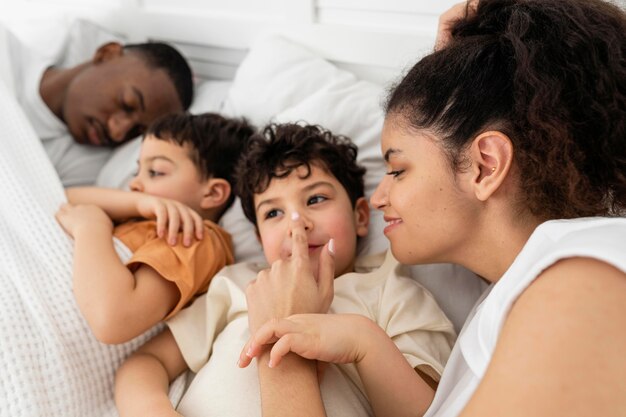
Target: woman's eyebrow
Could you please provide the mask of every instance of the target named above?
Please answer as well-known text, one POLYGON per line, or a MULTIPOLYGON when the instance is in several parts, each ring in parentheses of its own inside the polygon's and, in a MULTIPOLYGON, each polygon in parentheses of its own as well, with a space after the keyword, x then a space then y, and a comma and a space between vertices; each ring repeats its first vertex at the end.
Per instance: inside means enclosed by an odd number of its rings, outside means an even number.
POLYGON ((384 160, 387 162, 389 162, 390 157, 395 154, 401 153, 401 150, 395 148, 391 148, 387 150, 384 155, 384 160))

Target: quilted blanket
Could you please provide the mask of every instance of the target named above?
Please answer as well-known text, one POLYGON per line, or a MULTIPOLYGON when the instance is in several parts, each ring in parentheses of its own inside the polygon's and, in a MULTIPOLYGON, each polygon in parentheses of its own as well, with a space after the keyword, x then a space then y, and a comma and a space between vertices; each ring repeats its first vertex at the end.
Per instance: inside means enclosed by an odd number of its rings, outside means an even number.
MULTIPOLYGON (((72 294, 72 243, 57 223, 53 215, 65 199, 61 183, 40 142, 18 104, 4 82, 0 80, 0 367, 0 417, 105 416, 117 416, 113 400, 113 383, 115 371, 123 359, 158 330, 154 329, 124 345, 110 346, 102 344, 95 339, 80 314, 72 294)), ((170 396, 177 399, 182 391, 183 382, 180 378, 170 396)))

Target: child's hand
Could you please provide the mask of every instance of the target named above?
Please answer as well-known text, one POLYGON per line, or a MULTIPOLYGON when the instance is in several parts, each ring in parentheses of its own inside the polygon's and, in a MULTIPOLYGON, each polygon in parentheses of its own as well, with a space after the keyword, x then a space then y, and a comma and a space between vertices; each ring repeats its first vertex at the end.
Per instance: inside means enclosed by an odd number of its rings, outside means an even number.
POLYGON ((352 314, 301 314, 291 316, 285 319, 273 320, 266 323, 250 338, 240 355, 239 366, 246 367, 252 359, 263 352, 265 345, 274 344, 271 349, 269 367, 276 367, 287 353, 293 352, 305 358, 334 363, 349 363, 358 362, 363 358, 365 347, 360 340, 364 335, 371 333, 367 330, 376 325, 365 317, 352 314))
POLYGON ((277 261, 273 263, 270 269, 262 271, 258 274, 257 279, 248 285, 246 294, 249 311, 249 327, 252 334, 263 324, 269 320, 284 318, 294 314, 303 313, 326 313, 333 299, 334 259, 327 243, 320 253, 317 279, 313 274, 309 256, 307 236, 301 218, 292 219, 292 253, 290 259, 277 261))
POLYGON ((443 13, 439 18, 436 41, 435 42, 435 50, 439 50, 445 47, 451 39, 451 28, 455 22, 466 17, 466 16, 475 14, 478 3, 479 0, 469 0, 455 5, 443 13))
POLYGON ((190 246, 194 235, 200 241, 203 237, 203 219, 198 213, 186 205, 175 200, 148 195, 142 195, 137 202, 137 209, 141 216, 148 219, 156 219, 157 233, 159 237, 164 237, 167 228, 167 240, 169 244, 176 245, 178 233, 182 228, 184 246, 190 246))
POLYGON ((61 226, 67 234, 74 238, 77 231, 81 228, 92 228, 101 225, 111 230, 113 229, 113 223, 103 210, 94 205, 78 204, 80 205, 63 204, 59 209, 55 216, 61 226))

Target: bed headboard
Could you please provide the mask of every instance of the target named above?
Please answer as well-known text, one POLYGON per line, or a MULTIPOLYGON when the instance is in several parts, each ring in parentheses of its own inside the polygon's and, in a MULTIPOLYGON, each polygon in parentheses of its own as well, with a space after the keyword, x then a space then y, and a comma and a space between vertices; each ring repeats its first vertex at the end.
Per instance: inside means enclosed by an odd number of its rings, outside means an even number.
POLYGON ((458 0, 423 1, 401 0, 234 0, 224 1, 206 0, 12 0, 5 16, 37 18, 60 13, 88 18, 107 28, 124 35, 131 41, 157 40, 168 41, 178 46, 189 59, 198 77, 204 79, 231 79, 251 43, 264 32, 279 32, 307 47, 339 66, 354 73, 360 78, 384 84, 394 78, 420 55, 432 48, 438 15, 458 0))

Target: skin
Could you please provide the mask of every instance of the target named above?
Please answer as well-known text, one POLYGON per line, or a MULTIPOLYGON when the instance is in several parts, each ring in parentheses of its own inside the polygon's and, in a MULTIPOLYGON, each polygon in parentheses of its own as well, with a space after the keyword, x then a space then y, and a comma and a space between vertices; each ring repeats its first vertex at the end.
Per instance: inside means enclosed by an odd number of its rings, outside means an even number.
MULTIPOLYGON (((247 290, 247 295, 254 293, 264 298, 277 285, 302 295, 293 305, 306 311, 313 310, 327 312, 333 297, 333 282, 338 270, 353 269, 357 236, 366 235, 369 218, 369 208, 365 199, 359 199, 353 207, 344 188, 334 177, 313 164, 311 176, 306 179, 300 178, 301 170, 296 171, 286 178, 272 180, 267 190, 255 196, 257 216, 262 213, 263 219, 258 219, 259 228, 258 232, 271 268, 260 273, 254 283, 247 290), (335 243, 335 252, 331 252, 328 245, 331 238, 335 243)), ((115 398, 121 416, 143 415, 176 416, 167 396, 169 383, 188 368, 171 332, 166 330, 143 346, 124 363, 116 374, 115 398)), ((305 372, 317 381, 313 392, 319 393, 316 364, 294 355, 284 359, 293 366, 277 371, 274 375, 305 372)), ((293 411, 299 415, 305 415, 312 410, 324 411, 320 401, 312 404, 300 404, 293 411)), ((255 317, 264 314, 282 316, 282 312, 273 311, 273 305, 256 305, 255 317)), ((297 382, 291 388, 294 393, 307 388, 297 382)), ((273 394, 261 391, 263 398, 273 399, 273 394)))
POLYGON ((133 180, 134 193, 118 190, 94 188, 74 188, 65 190, 70 204, 62 206, 56 217, 61 226, 74 240, 74 260, 73 287, 78 306, 97 339, 105 343, 121 343, 132 339, 163 319, 177 303, 180 297, 179 289, 148 265, 142 265, 133 273, 122 263, 113 246, 113 221, 124 221, 135 217, 156 218, 157 231, 160 236, 165 236, 166 228, 169 243, 175 245, 181 228, 184 245, 191 245, 193 236, 202 239, 203 217, 187 204, 200 209, 205 219, 216 220, 230 193, 230 187, 224 179, 202 179, 189 157, 187 149, 172 143, 148 137, 142 144, 139 173, 133 180), (152 170, 159 174, 153 177, 152 170), (177 200, 184 197, 183 202, 177 200))
POLYGON ((182 111, 183 107, 172 82, 164 70, 149 68, 138 52, 125 51, 119 43, 108 43, 98 49, 91 61, 66 69, 52 67, 44 73, 40 86, 40 93, 44 101, 55 115, 66 124, 70 133, 77 143, 97 146, 114 146, 140 135, 148 124, 160 116, 170 113, 182 111))

